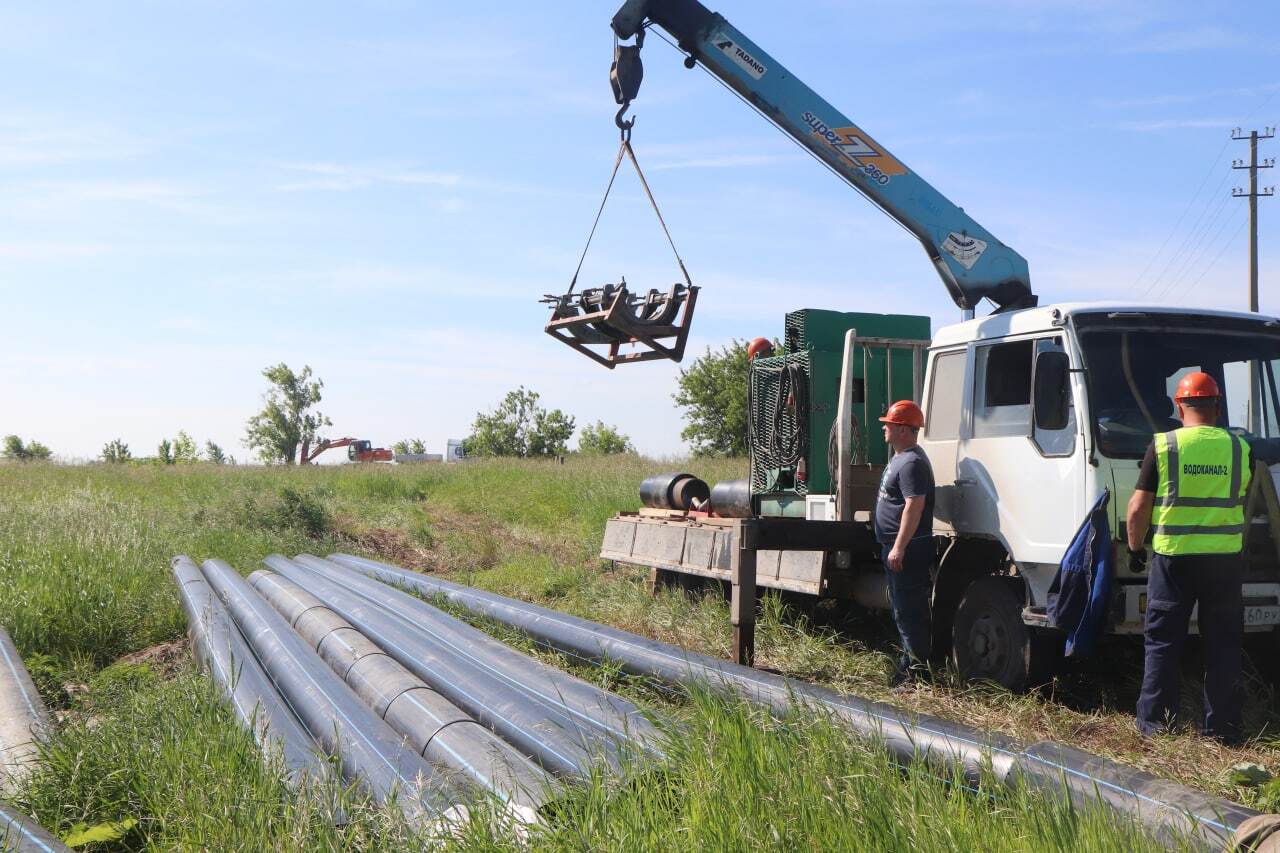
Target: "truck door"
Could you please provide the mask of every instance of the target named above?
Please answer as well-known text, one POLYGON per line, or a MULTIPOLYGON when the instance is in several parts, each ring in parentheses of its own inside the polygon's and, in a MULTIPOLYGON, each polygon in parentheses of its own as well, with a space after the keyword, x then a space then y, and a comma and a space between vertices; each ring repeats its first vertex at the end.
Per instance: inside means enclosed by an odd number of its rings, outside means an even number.
POLYGON ((948 528, 955 529, 955 517, 960 510, 955 487, 957 452, 962 423, 965 419, 968 353, 965 348, 955 350, 934 352, 930 366, 925 401, 926 423, 921 442, 930 460, 937 488, 935 504, 935 529, 944 533, 948 528))
MULTIPOLYGON (((1039 353, 1063 353, 1061 334, 972 345, 971 419, 962 427, 957 449, 956 482, 959 500, 963 508, 956 521, 957 531, 1001 540, 1018 563, 1057 564, 1083 516, 1083 444, 1065 368, 1056 372, 1066 407, 1065 417, 1053 422, 1039 416, 1041 424, 1033 423, 1033 382, 1039 353)), ((1049 380, 1051 371, 1045 369, 1041 381, 1049 380)))

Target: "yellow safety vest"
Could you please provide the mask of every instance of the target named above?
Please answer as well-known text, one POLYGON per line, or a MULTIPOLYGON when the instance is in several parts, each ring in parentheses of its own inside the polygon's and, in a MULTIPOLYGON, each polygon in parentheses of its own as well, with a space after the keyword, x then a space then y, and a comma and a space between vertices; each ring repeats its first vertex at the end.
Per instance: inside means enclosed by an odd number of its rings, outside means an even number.
POLYGON ((1153 549, 1158 553, 1171 556, 1194 554, 1232 554, 1241 552, 1245 529, 1244 504, 1251 473, 1249 448, 1242 440, 1223 429, 1208 426, 1182 428, 1153 436, 1159 478, 1152 518, 1154 529, 1153 549))

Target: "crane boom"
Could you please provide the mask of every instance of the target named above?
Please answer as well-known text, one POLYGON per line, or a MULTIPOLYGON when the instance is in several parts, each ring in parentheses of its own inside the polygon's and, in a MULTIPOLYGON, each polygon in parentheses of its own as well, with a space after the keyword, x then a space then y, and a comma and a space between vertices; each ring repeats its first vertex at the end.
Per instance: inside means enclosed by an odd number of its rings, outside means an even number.
POLYGON ((970 311, 984 298, 991 300, 1000 311, 1035 306, 1026 259, 1003 243, 819 95, 717 13, 712 12, 696 0, 627 0, 612 19, 612 28, 619 39, 631 39, 652 23, 671 34, 689 57, 685 64, 700 63, 919 239, 956 305, 970 311))

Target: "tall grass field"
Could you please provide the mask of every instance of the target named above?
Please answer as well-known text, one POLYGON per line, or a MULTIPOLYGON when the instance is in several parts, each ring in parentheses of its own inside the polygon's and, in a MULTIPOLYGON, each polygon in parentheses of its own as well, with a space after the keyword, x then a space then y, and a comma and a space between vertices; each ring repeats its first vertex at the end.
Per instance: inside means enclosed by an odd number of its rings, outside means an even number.
MULTIPOLYGON (((171 556, 220 557, 248 574, 265 555, 347 551, 394 562, 720 656, 730 655, 729 608, 718 593, 646 592, 644 569, 605 564, 596 557, 606 518, 637 505, 637 484, 664 465, 630 456, 547 462, 482 460, 461 465, 301 467, 0 465, 0 616, 59 721, 39 769, 12 801, 57 834, 116 823, 90 850, 397 850, 428 845, 465 850, 1158 850, 1168 845, 1104 815, 993 784, 970 790, 922 769, 901 770, 874 744, 860 743, 819 715, 800 714, 780 723, 755 709, 707 696, 677 696, 611 670, 573 664, 493 627, 502 638, 640 702, 671 734, 667 760, 618 780, 603 776, 576 790, 528 838, 486 817, 485 803, 476 803, 474 820, 430 839, 353 791, 289 790, 277 763, 265 761, 193 662, 168 564, 171 556), (338 828, 331 821, 336 799, 349 820, 338 828)), ((1131 725, 1142 654, 1134 643, 1117 641, 1040 692, 1023 696, 947 681, 898 697, 887 690, 894 635, 886 616, 828 603, 765 597, 758 627, 757 666, 1023 738, 1060 740, 1260 808, 1275 808, 1280 789, 1232 786, 1227 770, 1241 760, 1280 766, 1272 690, 1259 675, 1251 678, 1246 727, 1256 737, 1243 749, 1227 749, 1188 732, 1142 741, 1131 725)), ((745 461, 688 462, 687 469, 711 482, 743 476, 745 461)), ((1194 716, 1198 690, 1189 667, 1185 710, 1194 716)))

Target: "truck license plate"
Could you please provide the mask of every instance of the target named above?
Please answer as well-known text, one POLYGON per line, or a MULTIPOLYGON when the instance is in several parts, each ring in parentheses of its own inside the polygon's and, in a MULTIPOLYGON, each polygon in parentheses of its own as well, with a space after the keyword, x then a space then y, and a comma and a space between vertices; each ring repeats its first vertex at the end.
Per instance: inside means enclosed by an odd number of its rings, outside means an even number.
POLYGON ((1280 606, 1247 606, 1244 610, 1244 624, 1247 626, 1280 625, 1280 606))

